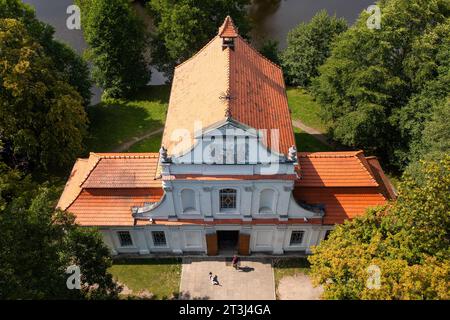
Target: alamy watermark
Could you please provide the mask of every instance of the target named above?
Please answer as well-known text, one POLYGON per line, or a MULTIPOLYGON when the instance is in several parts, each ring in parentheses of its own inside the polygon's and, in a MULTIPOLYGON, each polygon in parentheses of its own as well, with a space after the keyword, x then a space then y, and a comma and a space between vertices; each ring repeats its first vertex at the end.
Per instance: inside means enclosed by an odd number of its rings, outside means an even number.
POLYGON ((379 266, 372 264, 366 268, 366 272, 368 275, 368 277, 366 281, 366 287, 369 289, 375 289, 377 290, 381 288, 381 270, 379 266))
POLYGON ((80 30, 81 28, 81 13, 80 8, 76 5, 71 5, 67 7, 66 12, 69 16, 66 20, 66 27, 70 30, 80 30))
POLYGON ((66 274, 70 274, 71 275, 67 278, 66 285, 69 290, 77 289, 80 290, 81 288, 81 276, 80 267, 76 265, 69 265, 66 270, 66 274))
POLYGON ((381 29, 381 10, 379 6, 375 5, 370 5, 366 10, 367 14, 368 13, 372 15, 367 19, 366 24, 369 29, 381 29))

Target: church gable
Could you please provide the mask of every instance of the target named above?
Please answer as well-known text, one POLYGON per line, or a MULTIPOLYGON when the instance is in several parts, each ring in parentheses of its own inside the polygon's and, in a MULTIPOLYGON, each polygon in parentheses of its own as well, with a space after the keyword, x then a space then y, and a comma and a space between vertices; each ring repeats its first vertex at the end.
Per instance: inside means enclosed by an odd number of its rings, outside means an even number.
MULTIPOLYGON (((284 155, 276 152, 272 149, 267 149, 267 136, 266 130, 257 130, 231 120, 228 120, 218 124, 214 127, 207 128, 205 131, 197 132, 195 136, 195 142, 193 148, 187 152, 179 156, 172 157, 171 162, 175 164, 233 164, 237 165, 279 163, 292 162, 284 155)), ((271 145, 275 145, 279 142, 276 135, 272 135, 271 145)))

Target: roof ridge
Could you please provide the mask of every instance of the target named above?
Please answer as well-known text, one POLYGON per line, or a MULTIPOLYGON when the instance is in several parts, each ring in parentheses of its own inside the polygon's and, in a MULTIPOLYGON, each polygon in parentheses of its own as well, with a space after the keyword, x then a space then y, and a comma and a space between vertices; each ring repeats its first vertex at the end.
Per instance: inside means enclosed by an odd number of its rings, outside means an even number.
POLYGON ((358 155, 364 151, 360 150, 358 151, 334 151, 314 152, 297 152, 297 156, 299 157, 324 158, 348 158, 357 157, 358 155))
POLYGON ((371 178, 376 184, 379 188, 380 185, 376 179, 374 174, 371 168, 370 169, 370 165, 364 155, 363 151, 361 149, 356 155, 356 156, 360 161, 361 166, 364 168, 371 177, 371 178))
POLYGON ((228 36, 230 37, 237 37, 238 35, 237 27, 235 25, 230 15, 227 15, 222 24, 219 28, 218 32, 218 36, 223 37, 228 37, 222 35, 228 31, 232 32, 230 33, 232 34, 228 36))
POLYGON ((90 169, 88 167, 88 172, 86 173, 84 178, 79 185, 80 189, 86 181, 95 168, 101 160, 102 158, 97 155, 96 153, 92 152, 90 152, 90 155, 88 159, 88 161, 91 157, 92 156, 97 158, 95 162, 90 169))
MULTIPOLYGON (((283 70, 281 66, 275 63, 266 57, 257 50, 251 43, 246 41, 241 35, 238 35, 238 37, 242 40, 253 50, 261 57, 268 62, 279 69, 283 72, 283 70)), ((284 76, 283 79, 284 81, 284 76)))
POLYGON ((130 154, 124 153, 95 153, 97 157, 101 158, 102 159, 150 159, 159 157, 159 153, 128 153, 130 154))

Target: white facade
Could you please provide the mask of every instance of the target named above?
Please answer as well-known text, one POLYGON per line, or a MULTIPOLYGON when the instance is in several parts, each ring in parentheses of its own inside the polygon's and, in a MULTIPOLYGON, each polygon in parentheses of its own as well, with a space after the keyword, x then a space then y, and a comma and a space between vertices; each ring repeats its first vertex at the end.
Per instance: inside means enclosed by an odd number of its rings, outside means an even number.
POLYGON ((113 254, 139 254, 143 255, 172 254, 207 254, 205 234, 223 230, 233 230, 248 234, 250 234, 250 253, 282 254, 296 251, 301 252, 310 253, 310 247, 314 245, 318 245, 325 237, 327 230, 331 230, 332 226, 316 226, 303 224, 295 225, 250 225, 252 226, 229 224, 231 225, 197 226, 181 226, 177 227, 169 226, 152 225, 141 227, 115 228, 109 228, 101 229, 106 244, 110 247, 113 254), (131 246, 121 246, 118 231, 129 231, 133 242, 131 246), (159 231, 164 232, 166 240, 166 245, 154 245, 152 234, 153 231, 159 231), (304 231, 301 244, 290 244, 292 232, 304 231))
POLYGON ((106 242, 111 248, 114 254, 124 253, 155 254, 171 254, 208 253, 206 235, 224 231, 237 231, 241 234, 250 235, 249 253, 260 253, 281 254, 292 251, 309 252, 312 245, 317 245, 325 236, 330 227, 321 225, 323 210, 308 210, 297 203, 292 194, 295 178, 295 159, 288 159, 283 155, 268 150, 260 139, 262 135, 231 120, 198 134, 193 147, 189 152, 175 156, 170 159, 161 159, 161 172, 164 195, 160 201, 140 208, 133 208, 133 217, 137 220, 144 220, 148 225, 125 228, 106 228, 102 230, 106 242), (197 179, 177 178, 186 175, 194 175, 197 179), (302 220, 297 224, 287 223, 290 219, 302 220), (183 224, 183 220, 196 223, 183 224), (229 179, 236 176, 241 178, 229 179))

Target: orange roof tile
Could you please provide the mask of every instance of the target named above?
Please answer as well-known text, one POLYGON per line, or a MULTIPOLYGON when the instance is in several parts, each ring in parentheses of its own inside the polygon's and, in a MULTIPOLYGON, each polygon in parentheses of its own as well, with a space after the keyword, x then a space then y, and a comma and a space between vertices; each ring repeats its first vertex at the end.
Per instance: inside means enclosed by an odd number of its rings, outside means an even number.
POLYGON ((238 36, 237 30, 230 16, 227 16, 224 21, 222 25, 219 29, 218 35, 221 37, 234 38, 238 36))
MULTIPOLYGON (((175 70, 162 144, 168 149, 169 156, 185 153, 193 146, 194 124, 197 121, 201 122, 201 128, 207 128, 226 121, 229 115, 233 120, 256 129, 278 130, 280 143, 278 148, 270 143, 270 131, 263 137, 268 147, 277 152, 287 154, 289 147, 295 144, 293 131, 282 72, 280 68, 264 57, 255 49, 239 36, 234 39, 234 49, 222 48, 222 38, 218 35, 190 59, 177 66, 175 70)), ((222 31, 229 30, 232 24, 226 20, 222 31)))
POLYGON ((75 164, 61 196, 56 207, 65 210, 75 201, 83 189, 88 188, 105 188, 109 189, 122 188, 161 188, 161 180, 155 180, 158 165, 159 153, 90 153, 89 159, 78 159, 75 164))
POLYGON ((94 168, 81 186, 85 188, 125 188, 160 187, 162 182, 155 180, 156 173, 158 165, 159 154, 155 153, 148 153, 144 154, 96 154, 100 159, 94 168))
POLYGON ((387 204, 387 199, 381 194, 379 188, 369 187, 311 187, 296 187, 294 190, 294 196, 297 201, 302 201, 308 204, 319 204, 324 205, 325 209, 324 224, 334 224, 343 223, 346 219, 350 219, 363 214, 367 208, 374 206, 383 205, 387 204))
POLYGON ((88 159, 77 159, 74 165, 70 175, 67 181, 63 192, 57 204, 57 208, 64 210, 74 201, 81 191, 82 188, 80 186, 83 180, 88 169, 88 159))
POLYGON ((83 189, 77 198, 66 210, 72 212, 76 217, 76 223, 87 226, 132 226, 134 223, 131 210, 132 206, 143 206, 145 202, 155 202, 159 201, 163 193, 162 189, 158 188, 128 188, 124 189, 83 189))
POLYGON ((384 172, 381 167, 380 163, 376 157, 366 157, 366 159, 371 168, 375 178, 379 184, 383 193, 384 196, 389 199, 392 200, 396 199, 397 196, 396 191, 389 179, 386 176, 384 172))
POLYGON ((377 187, 379 185, 372 173, 370 168, 361 151, 353 151, 349 152, 298 152, 298 158, 300 169, 300 178, 296 183, 297 186, 307 187, 316 187, 320 186, 329 187, 377 187))

